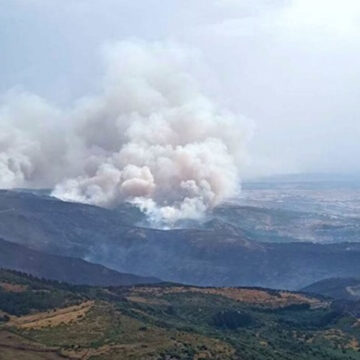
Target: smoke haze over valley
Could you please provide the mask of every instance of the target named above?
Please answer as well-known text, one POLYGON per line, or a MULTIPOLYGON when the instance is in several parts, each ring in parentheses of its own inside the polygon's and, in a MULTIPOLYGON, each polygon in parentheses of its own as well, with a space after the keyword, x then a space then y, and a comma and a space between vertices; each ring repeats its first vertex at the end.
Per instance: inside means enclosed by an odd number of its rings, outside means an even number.
MULTIPOLYGON (((133 205, 121 204, 113 209, 109 209, 77 203, 64 202, 49 196, 43 191, 0 191, 0 237, 41 253, 81 258, 91 263, 97 263, 118 271, 180 283, 208 286, 257 286, 297 290, 317 281, 338 277, 357 278, 360 270, 360 219, 358 211, 360 192, 357 180, 343 179, 325 181, 323 177, 317 180, 306 175, 306 181, 300 177, 283 177, 260 182, 244 183, 242 199, 220 205, 208 213, 202 220, 183 220, 175 224, 177 228, 164 230, 153 228, 153 223, 133 205)), ((27 261, 23 266, 29 269, 27 261)))

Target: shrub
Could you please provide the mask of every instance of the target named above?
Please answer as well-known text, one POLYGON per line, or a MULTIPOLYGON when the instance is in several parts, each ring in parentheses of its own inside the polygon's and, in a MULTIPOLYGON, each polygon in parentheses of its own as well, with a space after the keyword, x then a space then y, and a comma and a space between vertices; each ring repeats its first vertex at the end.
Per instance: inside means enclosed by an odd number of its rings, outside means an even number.
POLYGON ((233 330, 242 327, 246 327, 252 324, 253 320, 251 316, 249 314, 242 312, 230 310, 226 311, 221 311, 215 314, 212 319, 212 324, 217 327, 221 328, 225 328, 233 330))

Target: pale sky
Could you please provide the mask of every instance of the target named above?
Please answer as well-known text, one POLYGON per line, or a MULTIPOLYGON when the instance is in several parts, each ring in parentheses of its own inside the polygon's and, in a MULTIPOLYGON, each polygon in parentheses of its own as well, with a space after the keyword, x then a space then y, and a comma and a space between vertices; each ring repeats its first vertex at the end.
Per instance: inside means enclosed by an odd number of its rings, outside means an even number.
POLYGON ((135 38, 147 41, 175 42, 199 52, 203 68, 194 65, 193 72, 208 94, 226 106, 254 121, 256 129, 249 147, 251 162, 247 170, 247 175, 262 175, 298 172, 360 172, 360 1, 356 0, 119 0, 1 0, 0 16, 0 92, 4 93, 15 86, 39 95, 59 106, 68 106, 79 97, 97 92, 103 71, 102 51, 108 43, 135 38))

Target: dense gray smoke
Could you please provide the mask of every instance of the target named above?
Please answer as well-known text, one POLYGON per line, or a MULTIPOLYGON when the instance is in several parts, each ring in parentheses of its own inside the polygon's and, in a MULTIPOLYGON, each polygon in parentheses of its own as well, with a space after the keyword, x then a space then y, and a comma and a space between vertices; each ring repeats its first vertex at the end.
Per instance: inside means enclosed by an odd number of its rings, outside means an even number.
POLYGON ((54 186, 53 196, 65 200, 111 207, 125 201, 135 203, 157 223, 170 224, 180 219, 200 217, 207 210, 239 192, 241 167, 246 157, 244 149, 248 134, 247 121, 219 107, 200 91, 199 86, 187 70, 191 60, 191 53, 175 45, 155 43, 123 42, 107 50, 107 67, 102 95, 81 100, 71 111, 61 111, 53 108, 37 97, 23 94, 12 99, 4 99, 0 114, 0 186, 7 188, 23 186, 54 186))

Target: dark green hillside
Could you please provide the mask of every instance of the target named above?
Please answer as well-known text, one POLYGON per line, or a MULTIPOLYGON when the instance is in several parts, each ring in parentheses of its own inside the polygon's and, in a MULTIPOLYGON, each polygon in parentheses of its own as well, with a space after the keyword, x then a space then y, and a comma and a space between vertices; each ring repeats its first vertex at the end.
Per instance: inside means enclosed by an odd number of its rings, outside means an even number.
POLYGON ((319 281, 308 286, 301 290, 305 292, 318 294, 336 299, 351 300, 360 300, 360 279, 350 278, 332 278, 319 281))
POLYGON ((6 241, 0 238, 0 268, 4 268, 24 272, 39 277, 76 284, 99 285, 106 286, 113 285, 117 286, 152 283, 157 283, 161 281, 155 278, 138 276, 132 274, 122 273, 112 270, 101 265, 91 263, 78 258, 54 255, 30 249, 25 246, 6 241))

